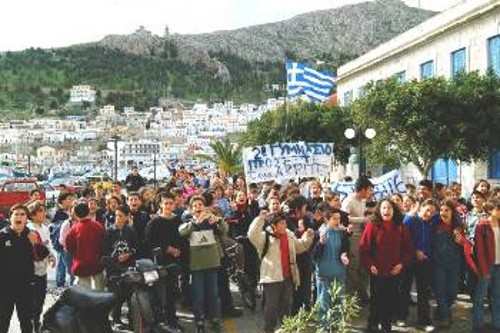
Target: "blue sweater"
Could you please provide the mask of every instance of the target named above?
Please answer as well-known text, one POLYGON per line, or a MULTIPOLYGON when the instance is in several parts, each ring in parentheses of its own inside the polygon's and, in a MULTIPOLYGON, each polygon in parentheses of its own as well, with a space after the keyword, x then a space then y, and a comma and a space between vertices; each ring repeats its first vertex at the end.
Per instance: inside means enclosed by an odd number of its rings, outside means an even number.
POLYGON ((428 222, 424 222, 422 218, 418 216, 413 216, 405 215, 403 223, 408 226, 410 230, 413 243, 414 251, 422 251, 429 259, 432 255, 432 251, 434 243, 434 239, 436 227, 439 220, 439 214, 435 214, 428 222))
POLYGON ((329 228, 325 225, 322 225, 319 231, 320 233, 325 229, 327 229, 327 242, 323 245, 318 241, 314 249, 313 254, 316 266, 316 275, 320 277, 332 277, 345 275, 346 270, 340 259, 341 254, 349 251, 349 242, 348 237, 344 231, 339 229, 333 229, 329 228))

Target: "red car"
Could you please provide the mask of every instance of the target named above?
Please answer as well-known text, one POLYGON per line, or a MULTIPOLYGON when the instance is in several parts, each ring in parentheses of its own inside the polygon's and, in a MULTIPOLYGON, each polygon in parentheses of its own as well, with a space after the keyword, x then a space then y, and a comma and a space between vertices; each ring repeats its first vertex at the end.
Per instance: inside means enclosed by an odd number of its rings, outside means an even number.
POLYGON ((24 204, 28 202, 30 198, 30 192, 35 189, 38 189, 42 195, 42 201, 46 199, 44 190, 38 185, 36 180, 28 179, 21 179, 17 180, 10 180, 6 181, 0 185, 0 213, 4 214, 4 216, 9 216, 9 211, 11 207, 15 204, 24 204))

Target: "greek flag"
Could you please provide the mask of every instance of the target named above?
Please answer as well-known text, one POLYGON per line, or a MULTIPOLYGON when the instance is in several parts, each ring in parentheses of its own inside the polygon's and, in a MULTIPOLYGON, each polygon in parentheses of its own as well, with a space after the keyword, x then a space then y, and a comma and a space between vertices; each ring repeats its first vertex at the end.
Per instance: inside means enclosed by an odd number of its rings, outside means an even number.
POLYGON ((286 61, 287 79, 287 91, 289 97, 297 97, 305 94, 310 99, 313 101, 317 101, 324 102, 329 96, 332 88, 335 84, 335 76, 329 72, 320 72, 302 63, 290 62, 286 61))

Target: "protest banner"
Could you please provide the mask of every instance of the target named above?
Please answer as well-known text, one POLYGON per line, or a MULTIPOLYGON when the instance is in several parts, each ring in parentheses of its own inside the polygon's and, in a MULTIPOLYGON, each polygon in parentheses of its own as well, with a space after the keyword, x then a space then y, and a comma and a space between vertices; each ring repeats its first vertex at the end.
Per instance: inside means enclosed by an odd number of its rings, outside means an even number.
MULTIPOLYGON (((374 197, 376 201, 378 201, 395 193, 406 194, 406 187, 399 170, 394 170, 379 177, 370 179, 374 186, 374 197)), ((344 200, 349 194, 353 193, 355 187, 354 182, 333 182, 330 188, 333 192, 341 194, 340 195, 341 200, 344 200)))
POLYGON ((333 151, 333 143, 310 143, 298 142, 296 143, 278 143, 259 146, 249 147, 243 149, 243 160, 246 178, 249 183, 254 182, 260 182, 301 177, 320 177, 327 176, 331 170, 333 151))

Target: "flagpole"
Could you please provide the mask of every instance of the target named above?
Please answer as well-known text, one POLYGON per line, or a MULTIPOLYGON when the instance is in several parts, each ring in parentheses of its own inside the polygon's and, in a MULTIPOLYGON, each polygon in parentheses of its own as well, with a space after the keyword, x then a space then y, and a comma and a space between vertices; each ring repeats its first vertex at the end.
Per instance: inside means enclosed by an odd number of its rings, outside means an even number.
POLYGON ((284 142, 288 133, 288 120, 287 103, 287 99, 288 91, 287 87, 288 83, 287 73, 286 64, 287 63, 286 54, 287 53, 283 52, 284 56, 284 72, 285 76, 284 95, 284 108, 285 128, 283 138, 283 140, 284 142))
POLYGON ((283 64, 285 67, 285 90, 284 92, 285 100, 283 105, 285 109, 285 131, 283 134, 283 141, 285 141, 285 139, 288 133, 288 117, 287 102, 286 102, 288 95, 287 83, 288 77, 287 79, 286 64, 286 54, 284 57, 285 63, 283 64))

